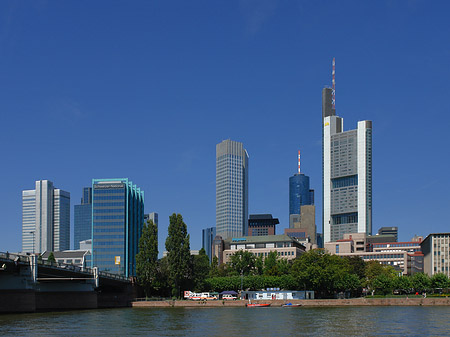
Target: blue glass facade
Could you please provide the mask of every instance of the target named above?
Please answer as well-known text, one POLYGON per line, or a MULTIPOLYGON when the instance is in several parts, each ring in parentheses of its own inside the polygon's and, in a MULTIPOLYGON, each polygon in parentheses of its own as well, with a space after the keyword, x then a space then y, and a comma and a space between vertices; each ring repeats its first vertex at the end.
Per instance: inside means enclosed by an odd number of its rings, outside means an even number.
POLYGON ((301 214, 300 210, 301 206, 314 204, 314 191, 310 189, 310 178, 302 173, 289 177, 289 214, 301 214))
POLYGON ((216 228, 214 227, 210 227, 212 228, 207 228, 202 230, 202 248, 205 249, 206 253, 209 258, 211 264, 212 261, 212 249, 213 241, 216 235, 216 228))
POLYGON ((96 266, 101 270, 128 276, 135 276, 135 257, 138 251, 138 244, 144 221, 144 192, 130 181, 126 179, 93 179, 92 184, 93 199, 92 208, 92 266, 96 266))
POLYGON ((87 240, 92 238, 92 187, 87 187, 83 189, 83 196, 81 200, 81 205, 74 205, 74 241, 73 246, 75 250, 80 249, 80 241, 87 240))

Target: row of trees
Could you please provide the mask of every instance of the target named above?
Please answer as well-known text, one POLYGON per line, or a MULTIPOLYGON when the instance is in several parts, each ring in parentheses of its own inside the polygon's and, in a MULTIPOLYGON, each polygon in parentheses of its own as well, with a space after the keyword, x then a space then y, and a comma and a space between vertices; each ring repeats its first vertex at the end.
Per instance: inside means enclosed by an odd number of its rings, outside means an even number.
POLYGON ((388 294, 394 291, 401 293, 420 292, 436 289, 446 289, 450 287, 450 282, 446 274, 435 274, 432 278, 420 272, 411 277, 401 275, 391 266, 383 265, 376 261, 365 262, 358 257, 341 257, 329 254, 320 249, 312 250, 303 254, 293 262, 279 257, 276 252, 270 252, 266 258, 258 257, 246 251, 237 251, 231 258, 230 263, 218 265, 217 258, 213 258, 211 265, 203 248, 197 256, 190 256, 189 235, 181 214, 174 214, 169 218, 170 222, 166 242, 167 256, 158 261, 157 236, 157 227, 151 220, 145 224, 139 244, 139 252, 136 258, 137 263, 136 270, 139 284, 144 288, 146 296, 171 296, 179 298, 184 290, 205 291, 217 291, 246 289, 255 290, 273 287, 294 290, 314 290, 317 297, 332 297, 339 292, 346 292, 354 296, 360 295, 364 289, 376 294, 388 294))
POLYGON ((185 224, 181 215, 173 213, 169 218, 168 236, 165 243, 167 255, 158 261, 158 239, 157 226, 150 220, 145 224, 143 230, 139 244, 139 252, 136 257, 136 269, 137 279, 139 283, 144 289, 146 296, 169 296, 180 298, 183 290, 192 289, 205 289, 205 281, 209 276, 209 272, 210 268, 209 259, 204 249, 200 250, 199 255, 191 256, 190 251, 190 238, 185 224))

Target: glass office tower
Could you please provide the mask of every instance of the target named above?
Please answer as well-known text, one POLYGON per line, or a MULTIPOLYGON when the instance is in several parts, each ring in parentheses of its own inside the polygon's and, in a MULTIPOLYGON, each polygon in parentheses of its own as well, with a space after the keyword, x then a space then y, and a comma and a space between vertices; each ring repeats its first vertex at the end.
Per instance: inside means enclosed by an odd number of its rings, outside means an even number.
POLYGON ((248 155, 242 143, 229 140, 225 140, 216 145, 216 234, 220 236, 224 239, 228 238, 244 236, 248 233, 248 155))
POLYGON ((83 189, 83 196, 81 199, 81 205, 74 205, 74 242, 73 246, 75 250, 80 249, 80 241, 88 240, 92 238, 92 187, 87 187, 83 189))
POLYGON ((135 276, 135 257, 138 251, 138 245, 144 221, 144 192, 125 177, 120 179, 92 179, 92 266, 96 266, 102 271, 106 271, 127 276, 135 276))
POLYGON ((22 191, 23 216, 22 225, 22 252, 29 252, 42 253, 46 251, 61 251, 70 249, 70 193, 56 188, 50 180, 40 180, 35 182, 35 189, 22 191))
POLYGON ((306 205, 314 205, 314 190, 310 190, 310 177, 302 173, 297 173, 289 178, 289 214, 300 214, 300 210, 301 206, 306 205))
POLYGON ((205 249, 206 253, 209 258, 211 264, 212 261, 212 249, 213 241, 216 235, 216 229, 215 227, 211 227, 202 230, 202 248, 205 249))

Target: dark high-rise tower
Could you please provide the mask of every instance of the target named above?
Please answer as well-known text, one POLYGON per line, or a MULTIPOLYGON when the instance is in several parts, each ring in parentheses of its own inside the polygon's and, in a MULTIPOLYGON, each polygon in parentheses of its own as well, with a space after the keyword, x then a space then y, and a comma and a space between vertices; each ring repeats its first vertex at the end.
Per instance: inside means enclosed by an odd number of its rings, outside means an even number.
POLYGON ((92 187, 87 187, 83 189, 83 196, 81 199, 81 205, 74 205, 74 241, 73 246, 76 251, 80 248, 80 241, 88 240, 92 238, 92 187))

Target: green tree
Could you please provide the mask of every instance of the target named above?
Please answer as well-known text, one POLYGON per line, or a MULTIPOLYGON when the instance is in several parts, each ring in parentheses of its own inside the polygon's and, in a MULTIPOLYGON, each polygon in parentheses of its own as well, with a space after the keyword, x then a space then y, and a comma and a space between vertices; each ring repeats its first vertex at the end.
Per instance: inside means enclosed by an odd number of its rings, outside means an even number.
POLYGON ((431 286, 431 281, 430 277, 426 274, 422 273, 417 273, 413 275, 411 279, 412 285, 416 292, 418 292, 427 291, 431 286))
POLYGON ((255 267, 255 256, 249 252, 247 251, 240 250, 230 256, 230 264, 232 271, 235 275, 239 275, 243 272, 243 275, 248 275, 254 271, 255 267))
POLYGON ((431 278, 431 285, 433 289, 445 289, 449 287, 449 278, 443 273, 435 273, 431 278))
POLYGON ((54 256, 53 252, 50 252, 49 257, 47 259, 48 262, 52 263, 56 263, 56 260, 54 256))
POLYGON ((206 254, 204 247, 199 251, 199 255, 193 256, 193 282, 194 290, 199 292, 205 290, 205 282, 206 278, 208 278, 210 271, 209 258, 206 254))
MULTIPOLYGON (((392 266, 388 265, 381 265, 378 261, 375 260, 366 262, 366 269, 365 273, 366 277, 365 285, 372 290, 376 289, 374 282, 377 277, 381 275, 385 275, 387 277, 392 281, 398 274, 392 266)), ((380 285, 379 281, 376 285, 380 285)), ((386 279, 381 279, 384 280, 386 279)))
POLYGON ((212 259, 212 260, 210 268, 210 273, 209 277, 218 277, 219 275, 219 265, 217 256, 214 255, 212 259))
POLYGON ((264 271, 264 260, 262 256, 257 256, 255 259, 255 273, 258 275, 263 275, 264 271))
POLYGON ((158 237, 157 226, 152 220, 148 220, 144 225, 139 242, 139 252, 136 256, 136 273, 138 282, 144 289, 146 296, 149 296, 154 289, 153 284, 156 281, 158 272, 158 237))
POLYGON ((403 276, 398 276, 393 279, 393 288, 401 291, 404 293, 408 293, 412 286, 411 279, 410 277, 401 275, 403 276))
POLYGON ((374 279, 372 284, 373 288, 374 289, 378 292, 380 292, 385 295, 392 293, 393 284, 393 280, 394 280, 389 274, 385 273, 381 273, 374 279))
POLYGON ((182 287, 185 287, 191 278, 192 266, 190 252, 189 234, 187 232, 187 227, 183 220, 182 215, 173 213, 169 218, 168 236, 165 244, 167 252, 169 271, 169 279, 172 289, 172 296, 180 298, 182 287))
POLYGON ((338 256, 328 254, 322 249, 315 249, 302 254, 293 264, 291 268, 291 274, 297 281, 297 288, 303 290, 312 290, 316 291, 318 297, 330 297, 340 288, 347 288, 347 284, 353 288, 354 280, 354 278, 346 280, 344 274, 351 274, 351 269, 347 261, 338 256))
POLYGON ((264 259, 264 275, 269 276, 274 276, 278 275, 278 267, 277 265, 278 255, 276 251, 270 251, 266 257, 264 259))
POLYGON ((348 262, 351 269, 351 272, 355 274, 359 277, 360 280, 364 280, 365 278, 366 265, 365 261, 358 256, 347 256, 345 257, 344 257, 348 262))

